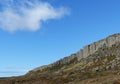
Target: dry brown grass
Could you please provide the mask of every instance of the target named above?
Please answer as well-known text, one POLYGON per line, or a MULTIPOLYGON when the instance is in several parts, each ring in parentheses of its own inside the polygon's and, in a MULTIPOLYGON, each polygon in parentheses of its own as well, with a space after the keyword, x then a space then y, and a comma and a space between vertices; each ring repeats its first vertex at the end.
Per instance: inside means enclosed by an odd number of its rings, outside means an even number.
POLYGON ((103 76, 94 78, 87 79, 80 82, 78 83, 81 84, 120 84, 120 75, 113 75, 111 74, 107 76, 103 76))

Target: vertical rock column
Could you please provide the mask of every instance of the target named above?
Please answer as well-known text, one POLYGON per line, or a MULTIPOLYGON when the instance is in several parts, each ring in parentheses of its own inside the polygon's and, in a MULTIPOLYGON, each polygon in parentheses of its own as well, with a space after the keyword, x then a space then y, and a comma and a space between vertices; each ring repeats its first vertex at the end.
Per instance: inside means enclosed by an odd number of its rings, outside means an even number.
POLYGON ((83 58, 85 58, 89 55, 89 51, 90 45, 86 46, 83 48, 83 58))
POLYGON ((78 52, 77 52, 76 56, 77 55, 78 62, 79 61, 83 58, 83 50, 82 49, 78 52))

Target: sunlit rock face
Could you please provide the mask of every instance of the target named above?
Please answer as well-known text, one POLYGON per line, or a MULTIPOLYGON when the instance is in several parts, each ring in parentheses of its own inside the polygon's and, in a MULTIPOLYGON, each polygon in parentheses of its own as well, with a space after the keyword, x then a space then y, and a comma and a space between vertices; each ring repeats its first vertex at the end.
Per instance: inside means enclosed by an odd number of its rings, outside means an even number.
MULTIPOLYGON (((94 81, 92 81, 97 83, 89 83, 92 84, 114 84, 114 82, 118 79, 119 82, 120 74, 119 76, 120 72, 120 34, 115 34, 108 37, 97 42, 95 42, 86 46, 82 49, 75 53, 67 57, 61 59, 55 62, 48 65, 42 66, 34 69, 30 71, 25 75, 24 76, 7 78, 1 78, 0 80, 0 84, 90 84, 88 83, 82 83, 81 81, 91 78, 95 78, 95 80, 96 80, 96 77, 101 77, 107 76, 108 78, 106 78, 108 81, 104 83, 102 83, 98 81, 94 81), (110 77, 111 77, 114 76, 112 75, 116 76, 116 79, 112 81, 111 81, 110 77), (110 74, 110 76, 109 78, 108 75, 110 74)), ((99 79, 101 78, 97 78, 99 79)), ((107 80, 103 80, 105 81, 107 80)))
POLYGON ((97 42, 95 42, 91 44, 86 46, 81 50, 79 51, 77 56, 78 60, 78 61, 83 58, 85 58, 91 54, 92 54, 97 51, 97 50, 105 45, 105 46, 110 47, 115 44, 120 42, 120 34, 118 33, 119 34, 115 34, 108 37, 97 42), (80 54, 79 55, 79 53, 80 53, 80 54), (82 53, 82 54, 81 55, 81 53, 82 53))
MULTIPOLYGON (((82 49, 76 53, 73 54, 69 56, 59 60, 51 64, 37 68, 31 71, 41 70, 39 71, 41 71, 45 69, 46 68, 51 68, 55 66, 62 65, 60 66, 67 64, 68 64, 74 60, 74 61, 73 65, 76 61, 80 62, 82 58, 82 62, 84 58, 85 59, 91 55, 95 54, 97 51, 101 51, 99 52, 103 54, 100 55, 109 55, 111 53, 112 56, 113 54, 113 53, 112 51, 107 52, 107 49, 105 53, 104 50, 103 52, 104 48, 109 48, 113 46, 113 45, 118 46, 120 42, 120 34, 118 33, 119 34, 115 34, 108 37, 104 39, 100 40, 97 42, 95 42, 84 47, 82 48, 84 49, 82 49)), ((92 60, 93 62, 93 59, 99 60, 97 58, 100 54, 98 56, 96 55, 92 56, 92 59, 87 60, 89 61, 92 60)), ((116 53, 119 52, 119 50, 115 50, 118 51, 116 52, 114 52, 114 54, 117 54, 118 57, 119 54, 120 53, 116 53)), ((118 59, 120 58, 116 58, 118 59)))

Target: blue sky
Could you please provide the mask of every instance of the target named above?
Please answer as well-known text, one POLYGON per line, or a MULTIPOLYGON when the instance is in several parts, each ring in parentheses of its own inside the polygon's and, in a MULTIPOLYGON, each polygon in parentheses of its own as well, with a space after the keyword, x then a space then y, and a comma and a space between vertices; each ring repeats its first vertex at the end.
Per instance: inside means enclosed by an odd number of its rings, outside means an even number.
POLYGON ((120 1, 118 0, 33 0, 4 0, 6 1, 0 0, 0 77, 12 76, 21 75, 34 68, 54 62, 66 56, 68 56, 76 52, 85 46, 95 41, 97 41, 106 37, 112 34, 120 32, 120 1))

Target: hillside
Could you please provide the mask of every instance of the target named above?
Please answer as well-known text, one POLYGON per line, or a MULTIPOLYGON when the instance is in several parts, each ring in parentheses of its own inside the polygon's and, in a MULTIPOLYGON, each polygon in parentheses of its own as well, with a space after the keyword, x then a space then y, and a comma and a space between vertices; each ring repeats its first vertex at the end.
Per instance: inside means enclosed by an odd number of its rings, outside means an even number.
POLYGON ((26 75, 17 77, 5 78, 1 78, 0 80, 0 84, 120 84, 120 35, 119 33, 110 36, 97 42, 95 42, 91 44, 84 47, 79 51, 69 56, 59 60, 49 65, 39 67, 28 72, 26 75))

